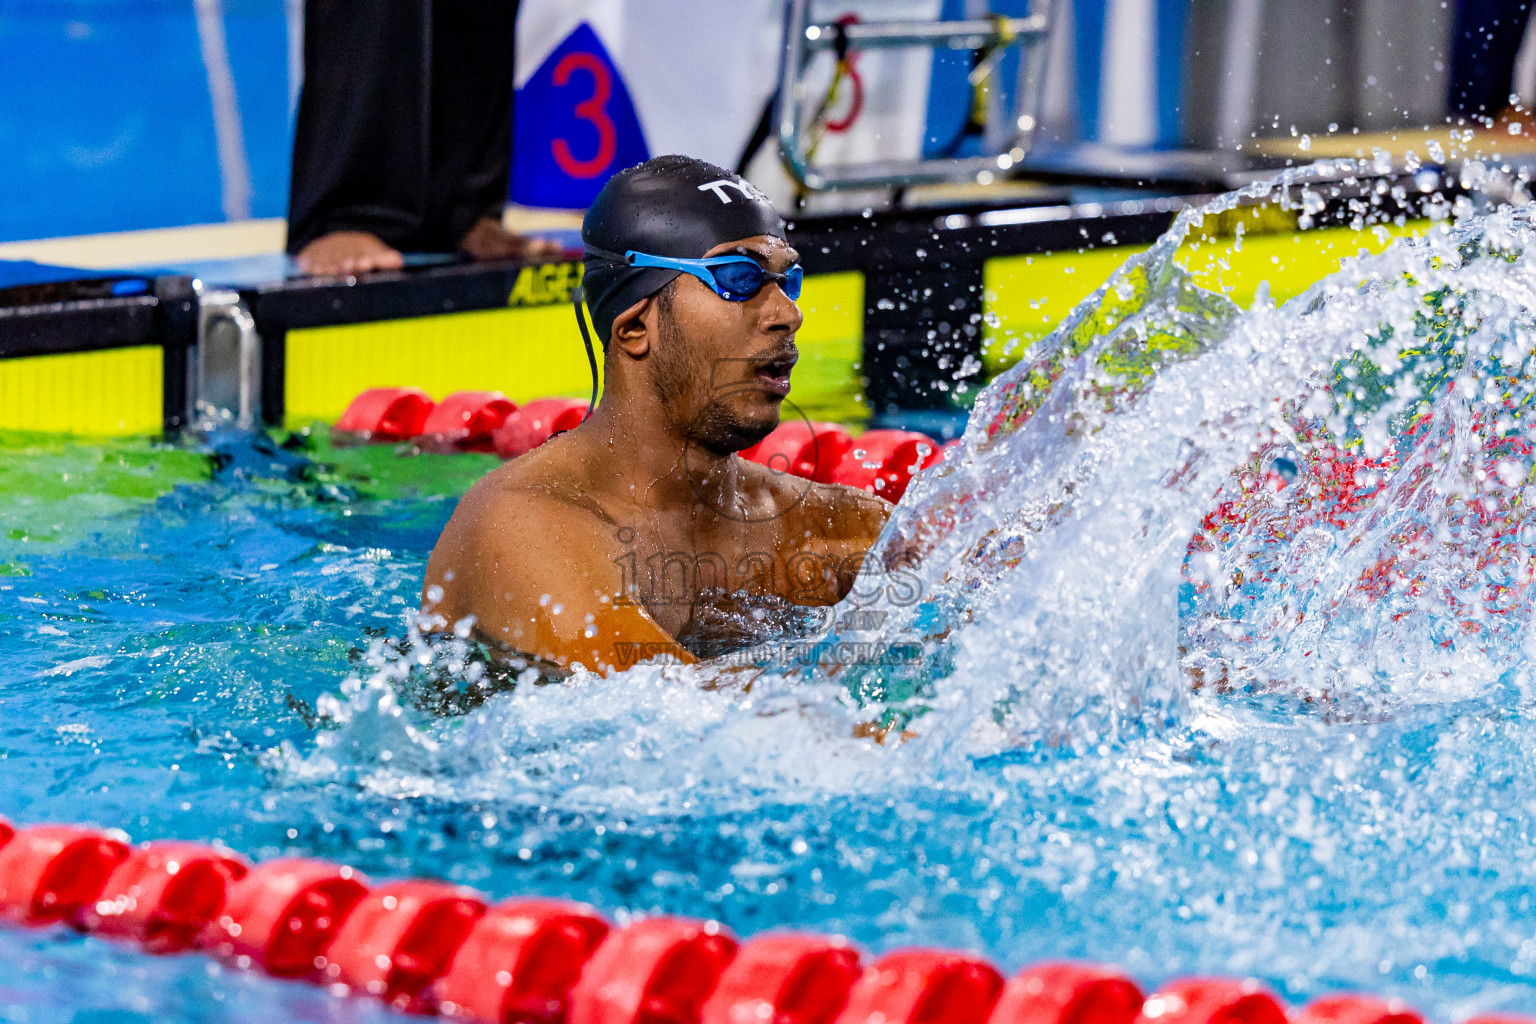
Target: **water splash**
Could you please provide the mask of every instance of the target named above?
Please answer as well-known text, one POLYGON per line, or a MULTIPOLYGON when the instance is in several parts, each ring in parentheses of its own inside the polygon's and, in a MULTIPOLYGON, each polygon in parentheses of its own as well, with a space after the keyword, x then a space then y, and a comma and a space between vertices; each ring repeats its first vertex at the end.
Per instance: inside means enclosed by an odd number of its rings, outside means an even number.
MULTIPOLYGON (((965 734, 970 752, 1037 741, 1098 743, 1125 727, 1165 726, 1193 687, 1276 689, 1339 712, 1370 715, 1400 702, 1471 696, 1524 665, 1530 577, 1530 450, 1525 427, 1535 278, 1523 254, 1533 235, 1529 212, 1505 207, 1356 258, 1279 309, 1261 300, 1248 312, 1197 288, 1174 260, 1185 237, 1202 219, 1298 185, 1262 184, 1185 214, 1150 251, 1127 262, 1023 363, 1000 377, 979 400, 960 450, 915 485, 885 534, 885 557, 921 556, 918 574, 931 601, 963 610, 963 624, 946 641, 959 694, 926 730, 946 747, 965 734)), ((888 634, 914 629, 915 610, 890 608, 888 634)))
POLYGON ((855 713, 824 686, 817 701, 790 677, 760 676, 747 694, 735 686, 717 690, 718 676, 710 667, 644 665, 623 674, 621 683, 582 671, 551 683, 533 665, 498 677, 472 644, 467 620, 451 638, 424 635, 413 620, 403 645, 377 640, 337 694, 320 697, 315 710, 323 727, 310 750, 288 742, 268 755, 267 764, 287 785, 339 780, 388 798, 430 795, 463 802, 543 804, 555 798, 567 810, 613 810, 642 815, 758 805, 767 791, 783 803, 884 788, 891 753, 855 737, 855 713), (438 716, 446 705, 465 712, 450 720, 438 716), (678 748, 691 746, 695 752, 679 759, 678 748))
MULTIPOLYGON (((1189 694, 1205 689, 1281 698, 1291 710, 1369 719, 1406 703, 1476 698, 1496 682, 1523 681, 1530 607, 1529 446, 1522 437, 1534 286, 1523 252, 1533 232, 1529 212, 1508 206, 1438 224, 1425 235, 1344 260, 1341 269, 1277 309, 1262 293, 1250 311, 1198 286, 1180 263, 1181 246, 1210 219, 1268 202, 1315 219, 1371 165, 1337 160, 1256 184, 1183 213, 1150 250, 1130 259, 1028 355, 981 394, 960 447, 914 484, 882 537, 878 558, 901 573, 864 580, 827 621, 862 624, 818 638, 828 652, 811 673, 767 657, 749 698, 693 692, 713 671, 649 667, 608 683, 583 677, 547 698, 529 687, 476 713, 476 725, 422 721, 405 745, 426 746, 441 731, 502 752, 494 766, 431 759, 438 777, 504 771, 532 748, 507 723, 533 721, 546 701, 561 709, 574 761, 593 762, 582 734, 605 721, 610 745, 634 747, 648 702, 717 759, 742 743, 772 761, 775 744, 743 741, 741 721, 783 704, 821 740, 911 725, 904 760, 929 772, 967 771, 972 758, 1040 744, 1082 750, 1189 721, 1189 694), (915 648, 918 660, 870 656, 915 648)), ((388 695, 401 681, 386 659, 353 681, 328 718, 355 732, 375 716, 405 713, 388 695)), ((1396 214, 1378 191, 1348 207, 1358 230, 1396 214)), ((766 771, 794 791, 814 773, 766 771)), ((460 664, 418 643, 415 659, 460 664)), ((741 683, 740 673, 722 673, 728 692, 741 683)))
MULTIPOLYGON (((1321 219, 1333 200, 1320 172, 1302 171, 1190 210, 1146 253, 1132 259, 980 397, 963 443, 910 488, 878 552, 906 575, 870 575, 832 616, 824 650, 877 652, 916 643, 920 660, 824 657, 813 670, 769 666, 747 677, 703 667, 645 665, 616 677, 493 691, 454 717, 423 710, 417 672, 446 667, 459 686, 477 685, 463 641, 374 654, 322 708, 321 730, 268 756, 268 777, 297 795, 320 790, 352 821, 421 806, 420 833, 473 812, 497 823, 452 847, 457 865, 481 863, 489 838, 517 847, 515 884, 635 907, 710 914, 749 932, 772 924, 841 930, 875 946, 940 941, 987 948, 1008 964, 1064 955, 1116 961, 1155 981, 1173 972, 1255 972, 1296 1000, 1344 986, 1399 994, 1444 1019, 1529 999, 1534 990, 1528 793, 1536 790, 1536 721, 1530 697, 1533 513, 1529 362, 1536 335, 1535 223, 1526 208, 1430 202, 1439 220, 1422 236, 1355 258, 1293 300, 1244 309, 1195 285, 1178 250, 1204 220, 1266 201, 1321 219)), ((1394 215, 1365 201, 1356 222, 1394 215)))

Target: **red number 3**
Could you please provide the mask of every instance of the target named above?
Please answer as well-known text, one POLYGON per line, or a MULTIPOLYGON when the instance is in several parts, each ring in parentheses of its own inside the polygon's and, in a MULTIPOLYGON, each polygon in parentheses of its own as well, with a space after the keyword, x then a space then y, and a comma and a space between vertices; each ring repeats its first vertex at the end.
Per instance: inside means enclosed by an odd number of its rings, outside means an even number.
POLYGON ((598 133, 599 140, 596 155, 589 159, 581 160, 575 157, 566 139, 556 137, 551 143, 553 156, 561 169, 573 178, 588 179, 596 177, 609 167, 616 153, 617 141, 616 129, 606 110, 606 104, 612 93, 611 74, 607 66, 591 53, 575 52, 567 55, 558 63, 553 72, 554 86, 561 87, 567 85, 573 73, 579 70, 588 72, 593 78, 593 93, 575 106, 575 116, 592 124, 598 133))

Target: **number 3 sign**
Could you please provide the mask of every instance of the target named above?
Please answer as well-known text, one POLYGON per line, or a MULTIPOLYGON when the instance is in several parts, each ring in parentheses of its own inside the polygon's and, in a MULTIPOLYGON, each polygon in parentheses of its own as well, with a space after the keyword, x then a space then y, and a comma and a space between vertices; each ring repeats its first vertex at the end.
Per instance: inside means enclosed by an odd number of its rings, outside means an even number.
POLYGON ((587 207, 611 174, 648 159, 646 143, 625 84, 596 33, 583 22, 547 58, 516 95, 511 200, 529 206, 578 209, 587 207))

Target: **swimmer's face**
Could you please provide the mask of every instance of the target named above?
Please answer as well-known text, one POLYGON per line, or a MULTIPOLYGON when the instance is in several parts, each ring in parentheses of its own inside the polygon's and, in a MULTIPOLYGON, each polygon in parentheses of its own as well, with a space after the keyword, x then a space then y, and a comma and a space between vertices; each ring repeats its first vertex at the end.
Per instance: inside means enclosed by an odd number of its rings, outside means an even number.
MULTIPOLYGON (((681 274, 658 301, 655 342, 648 367, 652 389, 697 443, 721 454, 741 450, 758 442, 778 425, 781 405, 790 389, 789 375, 798 358, 794 337, 803 319, 799 307, 771 280, 746 302, 725 301, 697 278, 681 274)), ((783 239, 764 235, 728 242, 712 248, 705 256, 738 254, 753 258, 771 272, 783 273, 798 260, 798 254, 783 239)))

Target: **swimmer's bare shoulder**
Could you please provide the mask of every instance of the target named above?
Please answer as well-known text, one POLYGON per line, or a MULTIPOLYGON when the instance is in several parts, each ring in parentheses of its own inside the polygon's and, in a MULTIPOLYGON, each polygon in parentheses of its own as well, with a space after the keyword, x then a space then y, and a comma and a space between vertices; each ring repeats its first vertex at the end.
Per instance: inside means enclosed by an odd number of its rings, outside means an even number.
POLYGON ((483 608, 489 599, 506 600, 509 585, 540 576, 546 563, 570 564, 569 553, 562 551, 561 537, 575 530, 592 533, 599 522, 591 509, 583 507, 534 452, 505 464, 478 481, 462 498, 433 551, 427 567, 424 594, 436 586, 442 588, 441 615, 450 620, 472 612, 484 621, 483 608))
POLYGON ((620 577, 613 560, 618 554, 612 520, 584 492, 562 447, 551 443, 489 473, 464 496, 429 559, 423 589, 423 608, 431 608, 446 626, 473 615, 476 633, 485 640, 566 665, 578 662, 596 670, 611 666, 614 642, 674 643, 639 605, 620 599, 620 577))
POLYGON ((611 520, 597 503, 588 496, 593 489, 579 477, 580 460, 573 444, 561 444, 566 438, 559 438, 504 464, 482 478, 465 495, 449 525, 451 529, 462 517, 466 522, 496 530, 517 529, 526 522, 535 523, 552 516, 557 520, 573 518, 585 524, 611 524, 611 520))

